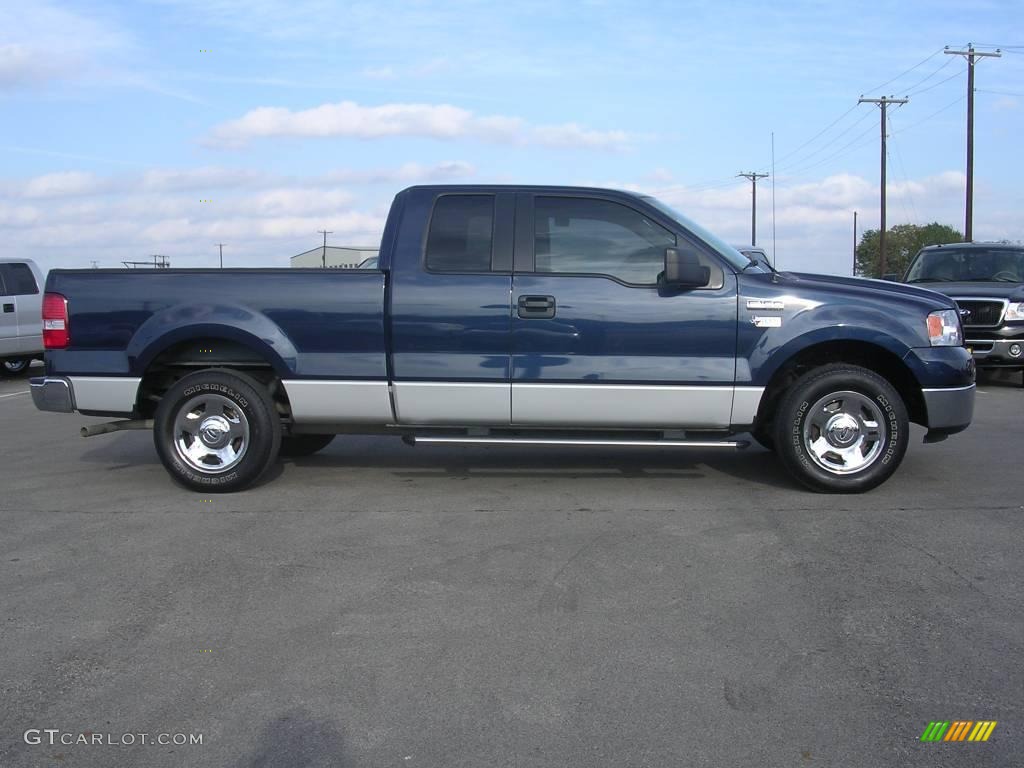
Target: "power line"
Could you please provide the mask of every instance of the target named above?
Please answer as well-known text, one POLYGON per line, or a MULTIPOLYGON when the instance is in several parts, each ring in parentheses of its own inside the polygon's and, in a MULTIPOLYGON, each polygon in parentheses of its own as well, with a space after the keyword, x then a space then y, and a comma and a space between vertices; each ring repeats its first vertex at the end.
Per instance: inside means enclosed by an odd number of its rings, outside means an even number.
MULTIPOLYGON (((895 140, 895 131, 893 125, 891 116, 889 116, 889 124, 890 136, 904 181, 906 188, 905 197, 909 201, 911 209, 913 213, 912 223, 916 224, 920 223, 911 187, 911 183, 909 179, 901 151, 895 140)), ((904 200, 904 210, 906 215, 910 218, 909 214, 906 209, 906 203, 904 200)))
POLYGON ((902 133, 928 122, 933 118, 945 111, 958 104, 966 99, 966 95, 962 95, 953 101, 947 104, 926 117, 908 126, 902 128, 894 133, 902 133))
POLYGON ((867 144, 867 141, 859 141, 874 131, 874 126, 869 126, 866 130, 860 133, 849 142, 834 153, 824 158, 809 165, 803 166, 790 170, 789 177, 796 176, 805 173, 853 151, 867 144))
POLYGON ((946 59, 944 63, 929 74, 906 88, 903 91, 910 92, 915 90, 929 81, 948 67, 952 63, 952 59, 946 59))
POLYGON ((943 48, 939 48, 934 52, 918 63, 896 76, 882 84, 873 88, 866 90, 869 92, 876 92, 880 91, 885 87, 920 67, 938 55, 942 53, 943 48))
POLYGON ((862 117, 835 136, 827 143, 822 145, 817 149, 801 158, 792 162, 782 164, 783 170, 794 165, 801 165, 811 158, 825 150, 835 145, 840 139, 865 121, 872 114, 869 112, 865 112, 862 117))
POLYGON ((915 91, 908 92, 906 96, 915 96, 933 89, 963 74, 963 71, 957 71, 948 77, 929 86, 915 91))
POLYGON ((834 120, 823 129, 795 149, 784 155, 778 159, 779 163, 783 161, 795 154, 810 144, 838 123, 857 108, 858 104, 854 104, 853 106, 834 120))
POLYGON ((1008 91, 988 89, 981 89, 975 88, 975 93, 984 93, 1000 95, 1019 97, 1024 97, 1024 93, 1008 91))

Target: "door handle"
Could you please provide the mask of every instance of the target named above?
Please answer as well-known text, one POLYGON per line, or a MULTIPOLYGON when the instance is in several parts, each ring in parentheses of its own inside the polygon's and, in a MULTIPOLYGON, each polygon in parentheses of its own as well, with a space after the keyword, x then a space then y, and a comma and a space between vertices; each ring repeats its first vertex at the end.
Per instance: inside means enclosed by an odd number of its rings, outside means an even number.
POLYGON ((15 310, 14 303, 3 303, 3 313, 13 313, 15 310))
POLYGON ((548 319, 555 317, 556 307, 556 302, 554 296, 522 295, 517 299, 517 312, 519 317, 523 319, 548 319))

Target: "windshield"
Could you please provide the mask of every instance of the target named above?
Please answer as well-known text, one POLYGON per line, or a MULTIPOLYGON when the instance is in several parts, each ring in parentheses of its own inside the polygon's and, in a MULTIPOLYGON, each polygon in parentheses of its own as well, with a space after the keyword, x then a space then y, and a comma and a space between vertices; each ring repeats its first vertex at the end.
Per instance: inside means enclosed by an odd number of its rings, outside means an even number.
POLYGON ((1022 282, 1024 278, 1024 248, 945 248, 921 252, 912 265, 906 276, 906 282, 1022 282))
POLYGON ((741 271, 750 265, 750 260, 736 249, 674 209, 670 206, 651 196, 641 196, 644 200, 655 207, 675 221, 688 231, 694 234, 717 252, 734 268, 741 271))

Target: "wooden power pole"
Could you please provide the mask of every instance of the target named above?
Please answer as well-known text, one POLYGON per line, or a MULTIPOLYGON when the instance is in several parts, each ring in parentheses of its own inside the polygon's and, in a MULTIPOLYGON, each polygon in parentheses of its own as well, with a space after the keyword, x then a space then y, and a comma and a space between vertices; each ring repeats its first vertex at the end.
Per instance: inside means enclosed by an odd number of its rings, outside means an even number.
POLYGON ((746 178, 752 182, 752 215, 751 246, 756 246, 756 189, 757 179, 766 178, 769 174, 765 173, 747 172, 741 172, 736 176, 746 178))
POLYGON ((881 112, 881 137, 880 202, 879 260, 880 270, 880 277, 884 278, 887 267, 885 244, 886 246, 886 162, 887 156, 886 141, 887 137, 886 130, 886 112, 888 105, 893 104, 901 105, 909 102, 907 98, 897 99, 892 97, 866 98, 862 96, 857 103, 873 103, 879 105, 881 112))
POLYGON ((964 238, 966 242, 971 242, 973 238, 973 194, 974 148, 974 87, 975 59, 979 57, 1001 57, 1001 52, 998 48, 995 52, 981 52, 974 49, 973 44, 969 44, 967 51, 952 50, 947 46, 943 53, 953 55, 963 55, 968 62, 967 126, 966 175, 965 226, 964 238))

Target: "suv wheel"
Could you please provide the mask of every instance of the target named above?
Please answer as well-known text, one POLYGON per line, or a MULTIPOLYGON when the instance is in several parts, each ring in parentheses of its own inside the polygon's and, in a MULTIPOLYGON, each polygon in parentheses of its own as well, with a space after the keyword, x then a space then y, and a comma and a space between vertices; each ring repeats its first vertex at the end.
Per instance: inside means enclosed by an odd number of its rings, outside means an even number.
POLYGON ((796 479, 813 490, 825 492, 864 492, 878 486, 892 475, 904 457, 909 436, 909 423, 905 405, 899 395, 889 382, 871 370, 848 364, 833 364, 810 371, 798 380, 781 400, 775 420, 775 439, 777 451, 785 466, 796 479))
POLYGON ((230 492, 243 489, 254 483, 276 459, 281 441, 281 426, 273 402, 264 386, 246 374, 220 369, 210 369, 191 374, 177 381, 163 396, 155 414, 154 441, 160 459, 173 478, 187 488, 207 492, 230 492))

